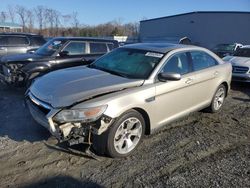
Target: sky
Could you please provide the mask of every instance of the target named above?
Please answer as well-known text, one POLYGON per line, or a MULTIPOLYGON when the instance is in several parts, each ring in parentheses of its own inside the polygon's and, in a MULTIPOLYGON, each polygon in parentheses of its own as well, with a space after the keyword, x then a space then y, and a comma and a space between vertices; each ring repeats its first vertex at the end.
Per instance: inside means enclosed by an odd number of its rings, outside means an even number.
POLYGON ((0 0, 0 11, 5 11, 8 5, 21 5, 27 8, 33 8, 40 5, 55 9, 64 14, 69 14, 74 11, 78 12, 78 18, 81 24, 94 25, 100 24, 115 20, 118 20, 123 23, 133 22, 137 22, 143 19, 148 19, 172 15, 195 11, 245 11, 250 12, 250 0, 122 0, 124 1, 118 0, 0 0))

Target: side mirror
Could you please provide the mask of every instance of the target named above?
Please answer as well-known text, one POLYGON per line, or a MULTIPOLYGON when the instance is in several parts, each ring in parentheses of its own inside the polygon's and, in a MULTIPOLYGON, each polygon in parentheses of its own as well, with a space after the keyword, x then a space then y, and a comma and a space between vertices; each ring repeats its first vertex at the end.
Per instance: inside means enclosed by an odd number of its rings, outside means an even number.
POLYGON ((167 80, 172 81, 177 81, 181 79, 181 75, 178 73, 165 72, 167 73, 162 72, 164 73, 159 73, 158 76, 159 81, 164 82, 169 81, 167 80))
POLYGON ((67 51, 62 51, 58 53, 60 54, 59 55, 62 57, 68 56, 69 54, 69 52, 67 51))

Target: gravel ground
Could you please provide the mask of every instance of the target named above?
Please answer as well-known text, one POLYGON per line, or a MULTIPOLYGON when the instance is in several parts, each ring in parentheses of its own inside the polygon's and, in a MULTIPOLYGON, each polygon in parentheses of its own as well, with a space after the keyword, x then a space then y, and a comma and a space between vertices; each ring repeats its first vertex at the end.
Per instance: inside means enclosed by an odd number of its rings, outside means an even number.
POLYGON ((133 156, 123 159, 113 159, 101 157, 96 160, 80 152, 85 146, 81 145, 70 150, 63 146, 57 147, 55 138, 51 137, 48 131, 34 122, 25 107, 23 100, 24 90, 11 88, 0 85, 0 187, 94 187, 250 187, 250 85, 234 83, 222 111, 216 114, 197 112, 177 122, 167 125, 156 133, 146 138, 133 156))

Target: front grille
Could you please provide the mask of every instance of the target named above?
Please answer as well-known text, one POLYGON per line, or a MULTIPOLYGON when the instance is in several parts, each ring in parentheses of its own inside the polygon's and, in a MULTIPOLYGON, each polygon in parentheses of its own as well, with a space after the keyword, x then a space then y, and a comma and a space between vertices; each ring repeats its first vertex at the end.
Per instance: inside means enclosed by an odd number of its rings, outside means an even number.
POLYGON ((248 67, 238 66, 233 66, 233 73, 237 73, 244 74, 248 72, 249 70, 249 68, 248 67))

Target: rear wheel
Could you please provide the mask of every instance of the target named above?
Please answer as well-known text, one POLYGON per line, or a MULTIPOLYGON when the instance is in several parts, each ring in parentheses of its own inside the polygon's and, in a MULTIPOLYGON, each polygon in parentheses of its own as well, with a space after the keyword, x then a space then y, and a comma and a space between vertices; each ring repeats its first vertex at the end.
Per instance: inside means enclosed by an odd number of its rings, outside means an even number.
POLYGON ((144 135, 145 129, 145 122, 141 114, 138 112, 134 110, 130 110, 124 114, 119 117, 119 118, 106 132, 99 136, 94 136, 100 138, 94 139, 93 146, 95 150, 99 153, 99 151, 104 149, 106 154, 112 157, 124 157, 128 156, 133 153, 140 143, 144 135))
POLYGON ((226 96, 226 89, 224 85, 220 85, 217 89, 215 93, 211 103, 209 107, 207 109, 209 112, 214 113, 215 113, 221 110, 222 107, 226 96))

